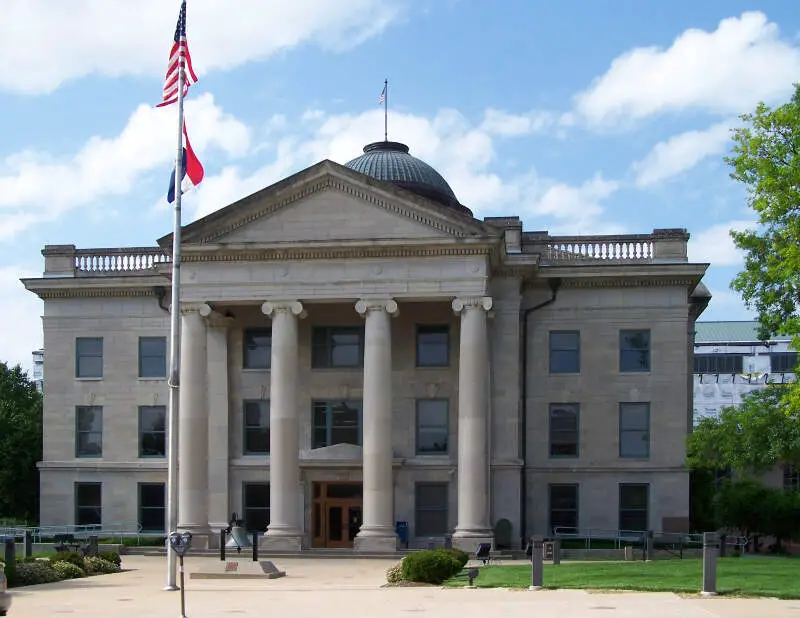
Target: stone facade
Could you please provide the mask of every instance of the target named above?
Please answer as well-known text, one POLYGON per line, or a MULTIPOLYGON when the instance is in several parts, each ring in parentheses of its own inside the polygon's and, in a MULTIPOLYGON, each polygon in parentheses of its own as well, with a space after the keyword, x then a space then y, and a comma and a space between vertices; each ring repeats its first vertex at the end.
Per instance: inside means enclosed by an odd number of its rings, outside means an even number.
MULTIPOLYGON (((659 532, 688 528, 689 492, 684 440, 691 426, 691 331, 708 298, 700 281, 708 265, 687 262, 685 230, 656 230, 651 234, 605 237, 554 237, 542 232, 523 232, 518 217, 480 219, 326 160, 182 229, 181 343, 178 525, 202 536, 223 528, 233 511, 245 515, 251 528, 270 522, 262 541, 267 548, 290 550, 321 546, 383 551, 396 547, 395 521, 407 522, 411 547, 452 541, 471 550, 483 540, 519 547, 522 537, 551 533, 553 524, 614 531, 630 523, 659 532), (355 327, 359 363, 336 367, 333 333, 320 327, 355 327), (439 360, 419 367, 421 332, 430 325, 437 328, 439 360), (266 429, 251 420, 269 418, 269 453, 248 454, 246 441, 263 439, 266 429), (253 354, 268 353, 269 367, 245 368, 249 345, 253 354), (356 426, 336 425, 336 414, 361 407, 356 426), (244 341, 258 328, 272 334, 268 348, 244 341), (648 360, 634 371, 621 371, 625 354, 648 360), (574 352, 559 349, 553 331, 579 343, 574 352), (555 354, 566 354, 577 370, 557 372, 555 354), (647 426, 621 427, 621 406, 630 406, 630 417, 647 426), (439 436, 425 453, 419 448, 428 430, 439 436), (640 501, 620 495, 627 483, 640 493, 640 501), (445 422, 425 408, 431 400, 444 411, 445 422), (559 425, 564 404, 575 412, 559 425), (624 347, 637 335, 636 351, 624 347)), ((169 337, 171 235, 150 248, 80 250, 71 245, 47 245, 44 277, 23 282, 44 300, 45 393, 44 456, 41 465, 41 525, 92 523, 129 529, 163 522, 164 505, 153 497, 168 477, 163 447, 143 446, 143 418, 169 405, 167 369, 150 378, 143 362, 164 368, 170 359, 143 350, 169 337)), ((163 425, 146 437, 163 446, 163 425)))

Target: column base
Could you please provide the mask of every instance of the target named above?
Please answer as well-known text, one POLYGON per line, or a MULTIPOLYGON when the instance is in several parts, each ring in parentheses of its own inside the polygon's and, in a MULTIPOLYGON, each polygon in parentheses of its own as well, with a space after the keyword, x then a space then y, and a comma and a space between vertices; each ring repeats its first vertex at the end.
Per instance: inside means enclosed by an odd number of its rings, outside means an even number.
POLYGON ((490 543, 494 548, 494 539, 493 532, 489 529, 458 529, 457 527, 452 536, 452 544, 454 548, 463 550, 471 554, 475 552, 478 546, 483 543, 490 543))
POLYGON ((360 553, 393 553, 397 551, 397 538, 394 533, 390 536, 357 536, 354 540, 354 551, 360 553))
POLYGON ((300 552, 303 548, 304 535, 300 530, 293 528, 284 528, 274 529, 270 526, 264 535, 259 540, 259 548, 268 551, 291 552, 300 552))
POLYGON ((205 550, 213 548, 215 542, 218 547, 218 540, 214 539, 214 534, 208 526, 198 525, 184 525, 178 524, 177 529, 178 533, 189 532, 192 534, 192 540, 187 555, 191 555, 193 549, 198 549, 205 550))

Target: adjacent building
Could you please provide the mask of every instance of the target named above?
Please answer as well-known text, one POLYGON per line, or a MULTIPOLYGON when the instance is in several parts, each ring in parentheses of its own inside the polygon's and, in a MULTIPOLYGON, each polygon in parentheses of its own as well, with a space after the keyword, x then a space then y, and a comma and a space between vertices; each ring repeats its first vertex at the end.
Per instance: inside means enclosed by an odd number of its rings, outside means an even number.
MULTIPOLYGON (((710 296, 701 281, 707 265, 687 261, 687 232, 683 228, 614 236, 558 236, 524 229, 518 216, 477 218, 461 203, 443 177, 399 143, 384 141, 365 146, 363 154, 344 166, 325 160, 182 228, 179 525, 211 544, 235 511, 250 529, 264 531, 263 546, 287 551, 329 546, 379 552, 396 548, 396 522, 407 522, 411 547, 446 541, 471 550, 481 540, 516 546, 527 536, 565 529, 684 531, 688 527, 689 479, 685 464, 685 438, 692 424, 692 334, 710 296)), ((43 277, 23 280, 26 287, 44 300, 45 394, 43 459, 41 463, 41 525, 132 525, 156 534, 165 530, 165 506, 171 258, 172 234, 150 247, 79 249, 70 244, 45 246, 43 277)))
MULTIPOLYGON (((722 409, 739 405, 747 394, 763 388, 768 384, 782 384, 797 380, 798 353, 791 348, 792 337, 784 335, 776 335, 767 340, 761 340, 758 335, 758 323, 754 321, 702 321, 695 324, 694 363, 694 423, 702 418, 718 416, 722 409)), ((790 490, 800 490, 800 470, 795 466, 786 464, 779 466, 764 477, 767 483, 790 490)))

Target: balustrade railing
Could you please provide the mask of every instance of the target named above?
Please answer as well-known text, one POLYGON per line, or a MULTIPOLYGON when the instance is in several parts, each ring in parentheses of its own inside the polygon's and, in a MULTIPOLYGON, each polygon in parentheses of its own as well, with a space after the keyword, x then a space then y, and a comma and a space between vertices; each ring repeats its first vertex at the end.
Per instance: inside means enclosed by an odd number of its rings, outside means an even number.
POLYGON ((606 262, 651 262, 654 256, 655 240, 651 235, 622 235, 618 236, 549 236, 545 241, 544 259, 550 263, 579 262, 595 261, 606 262))
POLYGON ((75 276, 86 275, 102 275, 146 273, 158 265, 170 262, 170 257, 160 247, 135 247, 131 248, 93 249, 75 250, 74 257, 75 276))

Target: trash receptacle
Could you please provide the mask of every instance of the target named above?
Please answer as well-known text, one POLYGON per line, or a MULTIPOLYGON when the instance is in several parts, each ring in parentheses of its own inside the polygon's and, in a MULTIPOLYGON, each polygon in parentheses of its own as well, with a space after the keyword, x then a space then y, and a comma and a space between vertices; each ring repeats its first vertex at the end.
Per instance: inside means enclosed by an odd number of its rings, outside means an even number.
POLYGON ((395 528, 396 533, 398 537, 400 543, 403 547, 408 548, 409 542, 408 522, 404 521, 396 521, 395 528))

